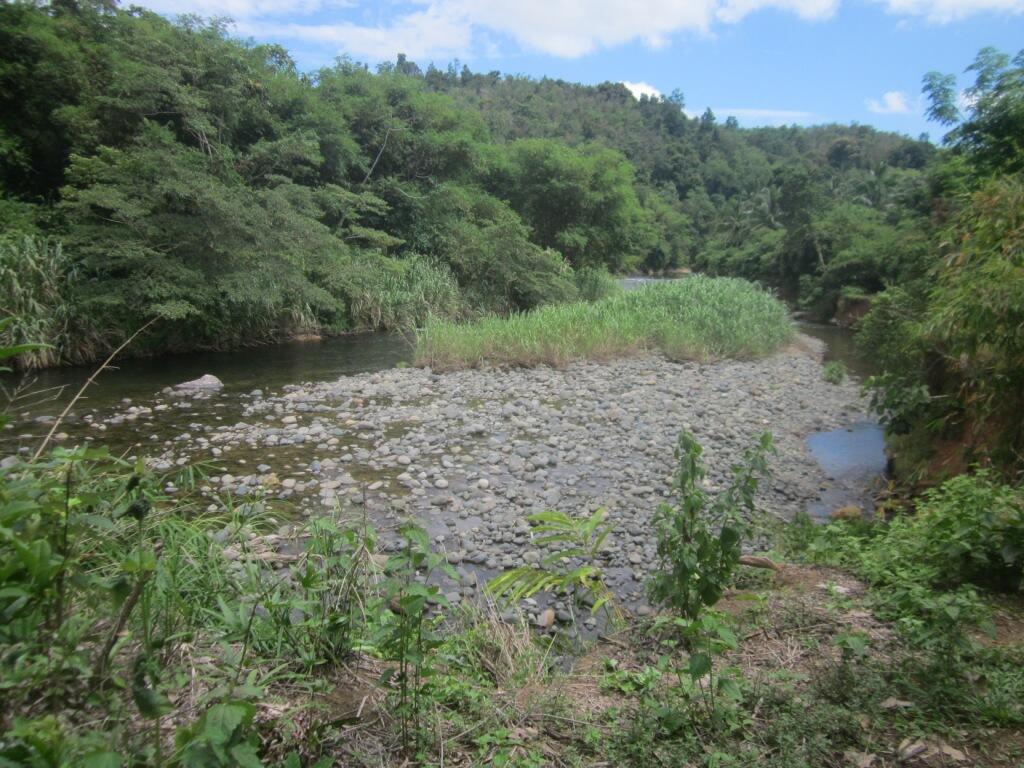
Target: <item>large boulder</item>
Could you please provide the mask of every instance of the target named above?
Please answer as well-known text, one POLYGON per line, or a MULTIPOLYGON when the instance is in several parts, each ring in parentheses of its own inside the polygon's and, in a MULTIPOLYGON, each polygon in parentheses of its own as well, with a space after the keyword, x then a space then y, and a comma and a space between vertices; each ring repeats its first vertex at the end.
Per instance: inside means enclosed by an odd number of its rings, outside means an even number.
POLYGON ((209 392, 218 390, 224 387, 222 380, 210 374, 205 374, 199 378, 181 383, 175 386, 175 390, 182 392, 209 392))

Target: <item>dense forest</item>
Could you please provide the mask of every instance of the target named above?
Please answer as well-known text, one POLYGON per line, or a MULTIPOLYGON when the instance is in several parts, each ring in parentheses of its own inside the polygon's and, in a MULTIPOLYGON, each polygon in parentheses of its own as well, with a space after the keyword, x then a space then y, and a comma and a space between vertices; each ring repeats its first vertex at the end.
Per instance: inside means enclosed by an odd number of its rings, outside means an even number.
POLYGON ((859 126, 744 130, 711 114, 687 118, 681 97, 636 100, 621 84, 587 85, 420 67, 402 57, 375 72, 346 59, 315 73, 301 73, 281 47, 235 41, 224 24, 187 17, 175 22, 136 7, 127 11, 100 1, 49 4, 7 3, 0 6, 0 171, 5 311, 19 319, 7 331, 8 342, 48 339, 55 349, 33 358, 36 363, 92 361, 155 316, 162 319, 134 349, 140 353, 251 344, 300 333, 414 325, 430 314, 453 317, 525 309, 599 291, 601 270, 662 272, 682 267, 755 278, 782 287, 819 315, 831 315, 840 297, 870 293, 919 273, 928 255, 927 229, 933 194, 925 169, 936 151, 931 144, 859 126))

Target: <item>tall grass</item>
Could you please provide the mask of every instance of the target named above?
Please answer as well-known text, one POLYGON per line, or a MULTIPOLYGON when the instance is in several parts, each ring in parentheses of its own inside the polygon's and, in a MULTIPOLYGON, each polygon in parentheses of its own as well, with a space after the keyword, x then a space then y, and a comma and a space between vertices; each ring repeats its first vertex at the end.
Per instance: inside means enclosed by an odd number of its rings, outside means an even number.
POLYGON ((414 256, 394 262, 391 269, 383 269, 378 265, 364 274, 350 290, 350 313, 354 327, 387 330, 402 330, 420 325, 431 315, 449 317, 458 315, 463 310, 459 287, 454 276, 448 268, 420 256, 414 256))
POLYGON ((764 291, 742 279, 696 276, 684 280, 651 285, 635 291, 616 294, 595 302, 549 306, 504 318, 490 317, 468 325, 432 318, 417 336, 417 363, 438 370, 473 367, 483 364, 527 366, 546 364, 560 366, 579 359, 604 360, 645 351, 659 351, 672 360, 707 360, 723 358, 753 358, 770 354, 792 338, 793 330, 785 305, 764 291))
POLYGON ((68 260, 64 254, 60 243, 41 237, 11 235, 0 237, 0 318, 11 318, 0 335, 0 344, 11 347, 23 344, 47 345, 22 353, 14 358, 14 368, 27 369, 40 368, 56 365, 68 343, 68 306, 65 294, 71 276, 68 260))
POLYGON ((607 270, 583 267, 575 270, 573 276, 576 285, 579 301, 596 301, 610 296, 623 290, 618 282, 607 270))

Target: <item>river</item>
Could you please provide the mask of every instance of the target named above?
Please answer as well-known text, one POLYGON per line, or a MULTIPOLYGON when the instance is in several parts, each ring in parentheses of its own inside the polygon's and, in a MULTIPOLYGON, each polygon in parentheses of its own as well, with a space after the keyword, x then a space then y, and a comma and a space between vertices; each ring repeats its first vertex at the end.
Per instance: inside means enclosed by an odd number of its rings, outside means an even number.
MULTIPOLYGON (((103 372, 61 428, 72 436, 83 434, 119 453, 154 453, 165 441, 174 439, 187 426, 230 422, 243 417, 244 395, 256 389, 274 392, 288 385, 331 380, 356 374, 386 370, 411 361, 412 347, 408 339, 400 334, 362 333, 309 342, 295 342, 224 352, 201 352, 125 361, 103 372), (224 381, 224 389, 210 399, 193 401, 187 412, 172 409, 140 419, 106 418, 109 413, 148 404, 161 389, 208 373, 224 381), (88 423, 105 421, 98 431, 88 423)), ((882 429, 873 421, 861 420, 843 429, 816 433, 807 438, 808 450, 828 475, 829 484, 808 511, 821 518, 837 507, 854 504, 870 510, 872 490, 886 467, 882 429)), ((8 394, 21 392, 10 411, 14 418, 0 438, 3 453, 31 450, 48 430, 53 418, 93 372, 87 368, 68 367, 47 370, 19 380, 7 375, 0 382, 8 394)), ((856 349, 851 331, 828 325, 799 323, 799 330, 826 343, 826 360, 842 361, 853 378, 861 380, 872 372, 871 361, 856 349)), ((626 281, 629 288, 643 281, 626 281)))

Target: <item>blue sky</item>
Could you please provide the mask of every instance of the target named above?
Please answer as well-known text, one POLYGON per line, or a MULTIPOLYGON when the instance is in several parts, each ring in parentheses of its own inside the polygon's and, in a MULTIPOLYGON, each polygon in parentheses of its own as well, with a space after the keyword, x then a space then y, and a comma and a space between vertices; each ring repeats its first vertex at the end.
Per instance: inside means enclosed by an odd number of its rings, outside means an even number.
POLYGON ((168 15, 187 12, 232 17, 237 35, 284 45, 305 71, 329 64, 340 54, 372 64, 404 53, 425 67, 429 61, 443 67, 456 58, 476 71, 499 71, 591 83, 618 81, 667 94, 677 87, 684 93, 688 111, 699 112, 709 105, 722 120, 732 113, 745 125, 832 122, 869 124, 914 135, 927 131, 937 140, 944 131, 926 120, 920 92, 921 75, 932 69, 961 74, 980 48, 990 45, 1013 54, 1024 46, 1024 0, 555 0, 430 0, 368 3, 351 0, 142 0, 142 4, 168 15))

